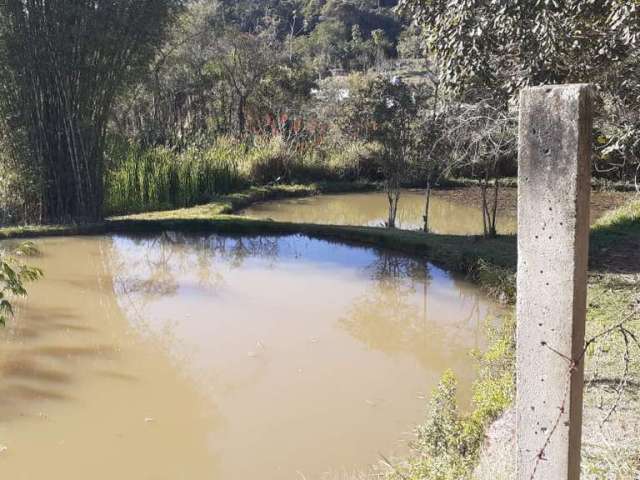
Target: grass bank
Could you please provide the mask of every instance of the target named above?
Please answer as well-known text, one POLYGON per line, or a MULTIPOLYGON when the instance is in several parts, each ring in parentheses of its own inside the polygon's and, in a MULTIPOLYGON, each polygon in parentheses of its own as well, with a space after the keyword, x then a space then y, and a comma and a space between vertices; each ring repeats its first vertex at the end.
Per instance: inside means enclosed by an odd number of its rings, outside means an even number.
POLYGON ((250 187, 239 192, 216 196, 208 203, 186 208, 156 211, 113 217, 112 220, 130 220, 134 219, 147 220, 178 219, 213 219, 219 215, 230 215, 250 206, 255 203, 290 198, 298 198, 330 193, 338 193, 371 191, 381 188, 377 183, 369 182, 317 182, 309 184, 294 184, 255 186, 250 187))
MULTIPOLYGON (((640 262, 640 201, 634 201, 605 215, 592 227, 586 337, 589 347, 586 354, 582 461, 583 479, 634 479, 640 471, 640 353, 640 262)), ((455 408, 455 380, 445 375, 439 389, 434 393, 430 418, 418 430, 415 457, 391 469, 387 476, 396 479, 448 479, 473 478, 480 480, 509 480, 514 478, 515 452, 515 413, 512 407, 515 395, 515 321, 512 314, 500 329, 494 332, 490 349, 479 357, 481 375, 474 387, 474 411, 464 416, 455 408)))
POLYGON ((74 235, 88 235, 112 233, 143 233, 170 230, 251 235, 277 235, 300 234, 331 240, 383 248, 426 258, 445 269, 467 274, 493 294, 507 300, 514 296, 515 237, 504 236, 493 239, 471 236, 425 234, 420 232, 387 229, 376 227, 339 226, 280 222, 253 219, 232 214, 257 202, 322 194, 374 190, 379 188, 378 184, 363 182, 321 182, 308 185, 276 185, 250 188, 237 193, 218 196, 212 201, 206 204, 183 209, 160 211, 113 217, 100 224, 77 225, 24 226, 0 228, 0 239, 74 235))
MULTIPOLYGON (((594 191, 599 191, 636 192, 638 187, 632 182, 616 181, 593 176, 591 182, 591 186, 594 191)), ((452 177, 441 180, 441 185, 445 187, 453 187, 476 186, 480 186, 480 180, 474 178, 462 177, 452 177)), ((517 188, 518 181, 517 177, 504 177, 500 179, 500 186, 508 188, 517 188)), ((495 181, 491 180, 489 184, 493 185, 495 181)))
POLYGON ((169 210, 160 210, 151 212, 111 217, 100 223, 92 224, 40 225, 21 225, 4 227, 0 227, 0 239, 23 238, 34 238, 50 236, 62 236, 85 235, 109 233, 112 221, 135 220, 175 220, 202 219, 215 220, 218 216, 229 215, 258 202, 276 200, 286 198, 297 198, 322 194, 364 191, 371 191, 380 188, 378 184, 371 182, 317 182, 312 184, 271 185, 252 187, 230 194, 214 196, 210 202, 193 207, 169 210))

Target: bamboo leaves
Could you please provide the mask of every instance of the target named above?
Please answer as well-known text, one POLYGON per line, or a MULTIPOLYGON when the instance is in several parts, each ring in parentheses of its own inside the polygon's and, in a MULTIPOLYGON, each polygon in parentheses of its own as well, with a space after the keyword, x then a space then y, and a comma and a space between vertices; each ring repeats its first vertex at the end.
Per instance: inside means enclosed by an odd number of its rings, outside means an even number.
POLYGON ((4 326, 9 318, 13 317, 14 312, 10 297, 15 296, 26 296, 27 292, 24 284, 37 280, 43 276, 43 272, 38 268, 26 265, 20 261, 21 257, 36 255, 37 249, 32 242, 27 242, 10 251, 0 249, 0 326, 4 326))

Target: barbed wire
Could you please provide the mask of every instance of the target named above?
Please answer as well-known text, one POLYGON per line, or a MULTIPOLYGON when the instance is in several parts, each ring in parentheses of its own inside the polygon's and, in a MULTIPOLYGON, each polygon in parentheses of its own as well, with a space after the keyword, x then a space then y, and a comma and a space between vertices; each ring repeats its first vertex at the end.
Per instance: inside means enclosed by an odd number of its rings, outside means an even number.
POLYGON ((565 387, 562 404, 558 407, 559 412, 554 421, 553 425, 545 439, 544 443, 536 455, 536 461, 531 475, 529 480, 534 480, 538 472, 541 462, 546 461, 546 451, 550 444, 555 434, 566 411, 566 405, 570 390, 572 377, 582 363, 586 354, 591 346, 601 339, 614 333, 619 332, 623 336, 625 344, 624 361, 625 366, 623 375, 616 390, 617 396, 612 407, 601 423, 601 426, 608 421, 618 407, 624 393, 628 380, 630 365, 631 340, 640 348, 640 342, 636 334, 624 327, 640 313, 640 304, 637 300, 632 310, 616 324, 604 330, 587 340, 580 354, 577 359, 572 359, 556 349, 550 346, 546 341, 541 344, 568 363, 565 387))

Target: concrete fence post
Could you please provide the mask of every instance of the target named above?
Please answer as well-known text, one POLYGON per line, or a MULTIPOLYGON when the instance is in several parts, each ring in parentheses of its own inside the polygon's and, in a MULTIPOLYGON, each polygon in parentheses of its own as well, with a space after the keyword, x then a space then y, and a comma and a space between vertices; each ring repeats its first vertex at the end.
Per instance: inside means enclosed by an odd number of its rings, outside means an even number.
POLYGON ((580 463, 583 387, 583 355, 585 328, 588 255, 592 125, 592 92, 589 84, 526 88, 520 95, 518 225, 517 374, 517 480, 577 480, 580 476, 580 463))

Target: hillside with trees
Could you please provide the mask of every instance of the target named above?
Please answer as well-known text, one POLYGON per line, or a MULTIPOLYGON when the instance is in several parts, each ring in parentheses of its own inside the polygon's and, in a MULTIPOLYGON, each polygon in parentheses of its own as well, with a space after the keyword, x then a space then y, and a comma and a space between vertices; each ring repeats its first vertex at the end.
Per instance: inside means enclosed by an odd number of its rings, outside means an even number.
POLYGON ((515 92, 524 85, 598 80, 600 103, 594 158, 594 174, 610 182, 634 183, 638 175, 638 41, 637 12, 622 2, 608 1, 605 10, 570 1, 570 9, 545 5, 532 9, 468 6, 466 2, 370 1, 234 1, 218 0, 115 2, 113 6, 94 9, 91 2, 69 8, 47 7, 35 0, 30 5, 41 13, 27 16, 16 1, 2 6, 1 38, 2 156, 0 160, 4 181, 0 189, 0 218, 4 223, 94 221, 106 215, 197 204, 252 183, 362 180, 429 186, 446 177, 474 177, 487 189, 494 179, 515 174, 515 92), (389 181, 389 156, 395 164, 398 150, 355 118, 371 108, 376 126, 405 114, 407 121, 401 128, 403 158, 389 181), (369 105, 371 93, 411 98, 385 110, 369 105), (187 180, 185 171, 197 169, 197 182, 187 180), (475 120, 479 109, 488 114, 488 122, 475 120), (464 18, 459 28, 453 29, 452 18, 464 18), (54 125, 66 126, 62 137, 54 125))

